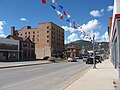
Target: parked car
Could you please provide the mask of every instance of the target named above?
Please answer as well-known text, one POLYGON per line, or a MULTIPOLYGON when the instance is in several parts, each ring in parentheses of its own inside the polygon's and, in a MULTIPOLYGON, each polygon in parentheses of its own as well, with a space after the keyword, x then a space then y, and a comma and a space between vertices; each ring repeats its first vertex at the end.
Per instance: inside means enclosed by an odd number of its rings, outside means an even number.
POLYGON ((55 62, 56 58, 57 57, 49 57, 48 60, 52 62, 55 62))
POLYGON ((83 57, 83 61, 87 61, 87 58, 89 57, 85 56, 83 57))
POLYGON ((44 60, 48 60, 49 56, 46 56, 42 59, 44 60))
POLYGON ((68 62, 77 62, 77 59, 73 57, 68 57, 68 62))
POLYGON ((79 59, 83 59, 83 57, 81 56, 79 56, 79 59))
MULTIPOLYGON (((93 58, 95 57, 88 57, 86 61, 86 64, 93 64, 94 63, 93 58)), ((95 59, 95 63, 98 63, 96 61, 95 59)))

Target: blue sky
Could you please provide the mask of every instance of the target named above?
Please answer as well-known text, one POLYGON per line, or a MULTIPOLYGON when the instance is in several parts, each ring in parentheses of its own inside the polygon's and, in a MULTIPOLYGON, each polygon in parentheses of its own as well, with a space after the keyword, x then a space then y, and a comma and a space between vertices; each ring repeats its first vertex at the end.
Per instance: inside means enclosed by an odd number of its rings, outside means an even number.
MULTIPOLYGON (((25 26, 30 26, 33 28, 37 28, 39 22, 53 22, 58 25, 65 29, 65 43, 69 43, 73 41, 82 39, 87 40, 87 38, 83 38, 83 34, 77 31, 79 30, 75 29, 74 28, 69 26, 69 23, 65 20, 60 19, 60 17, 50 5, 55 5, 50 1, 52 0, 46 0, 47 2, 47 4, 42 4, 42 0, 0 0, 0 37, 4 37, 10 34, 10 30, 11 26, 15 26, 17 30, 18 30, 25 26)), ((63 6, 65 11, 66 11, 75 22, 81 26, 83 31, 84 31, 91 36, 92 36, 94 32, 95 36, 96 41, 108 41, 108 35, 107 37, 108 31, 107 33, 108 23, 108 18, 112 16, 113 10, 113 0, 72 0, 56 0, 57 4, 63 6)))

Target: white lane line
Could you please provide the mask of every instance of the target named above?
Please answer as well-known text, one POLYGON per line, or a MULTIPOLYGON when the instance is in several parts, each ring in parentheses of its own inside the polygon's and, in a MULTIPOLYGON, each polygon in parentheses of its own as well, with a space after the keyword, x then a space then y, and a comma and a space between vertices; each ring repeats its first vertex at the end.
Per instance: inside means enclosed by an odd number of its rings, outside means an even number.
POLYGON ((42 77, 38 77, 36 78, 35 78, 24 81, 13 84, 5 86, 6 87, 1 87, 0 89, 4 89, 10 87, 21 84, 31 81, 36 80, 42 77))

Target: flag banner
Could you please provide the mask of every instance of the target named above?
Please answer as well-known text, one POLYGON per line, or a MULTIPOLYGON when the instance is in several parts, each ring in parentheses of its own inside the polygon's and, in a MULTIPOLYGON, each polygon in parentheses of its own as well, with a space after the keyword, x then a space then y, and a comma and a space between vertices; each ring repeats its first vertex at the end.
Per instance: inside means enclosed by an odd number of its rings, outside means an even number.
POLYGON ((70 23, 70 26, 72 26, 72 23, 70 23))
POLYGON ((78 27, 78 31, 81 31, 82 30, 81 27, 78 27))
POLYGON ((59 11, 62 12, 63 12, 63 6, 59 5, 58 4, 59 11))
POLYGON ((67 17, 70 18, 70 16, 71 15, 67 14, 67 17))
MULTIPOLYGON (((69 23, 70 27, 74 27, 72 28, 76 29, 83 34, 84 38, 86 38, 92 40, 93 39, 94 41, 95 37, 96 36, 92 36, 92 39, 89 35, 89 34, 86 33, 83 29, 81 25, 77 24, 75 20, 71 18, 71 17, 66 11, 62 5, 57 4, 56 0, 51 0, 51 4, 48 5, 51 6, 56 12, 60 17, 60 19, 63 19, 61 20, 65 19, 65 21, 69 23)), ((47 3, 47 0, 42 0, 42 3, 45 4, 47 3)))
POLYGON ((62 16, 62 13, 60 11, 56 10, 57 14, 61 16, 62 16))
POLYGON ((59 17, 62 19, 64 19, 64 16, 59 17))
POLYGON ((54 9, 56 9, 56 7, 52 5, 50 6, 54 9))
POLYGON ((89 37, 87 36, 85 36, 85 39, 89 39, 89 37))
POLYGON ((70 22, 70 19, 66 19, 67 22, 70 22))
POLYGON ((74 29, 77 29, 76 25, 75 27, 74 25, 74 29))
POLYGON ((51 0, 53 4, 54 2, 55 4, 55 0, 51 0))
POLYGON ((74 20, 73 24, 75 25, 76 23, 74 20))
POLYGON ((67 15, 66 11, 64 9, 63 11, 64 15, 67 15))
POLYGON ((46 0, 42 0, 42 3, 45 4, 46 4, 46 0))

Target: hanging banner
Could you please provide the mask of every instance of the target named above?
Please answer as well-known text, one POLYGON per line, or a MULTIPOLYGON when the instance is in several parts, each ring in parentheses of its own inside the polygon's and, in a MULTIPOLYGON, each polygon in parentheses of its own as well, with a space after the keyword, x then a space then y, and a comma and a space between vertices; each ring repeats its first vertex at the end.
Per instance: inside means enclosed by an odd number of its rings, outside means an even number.
POLYGON ((46 0, 42 0, 42 3, 45 4, 46 4, 46 0))

